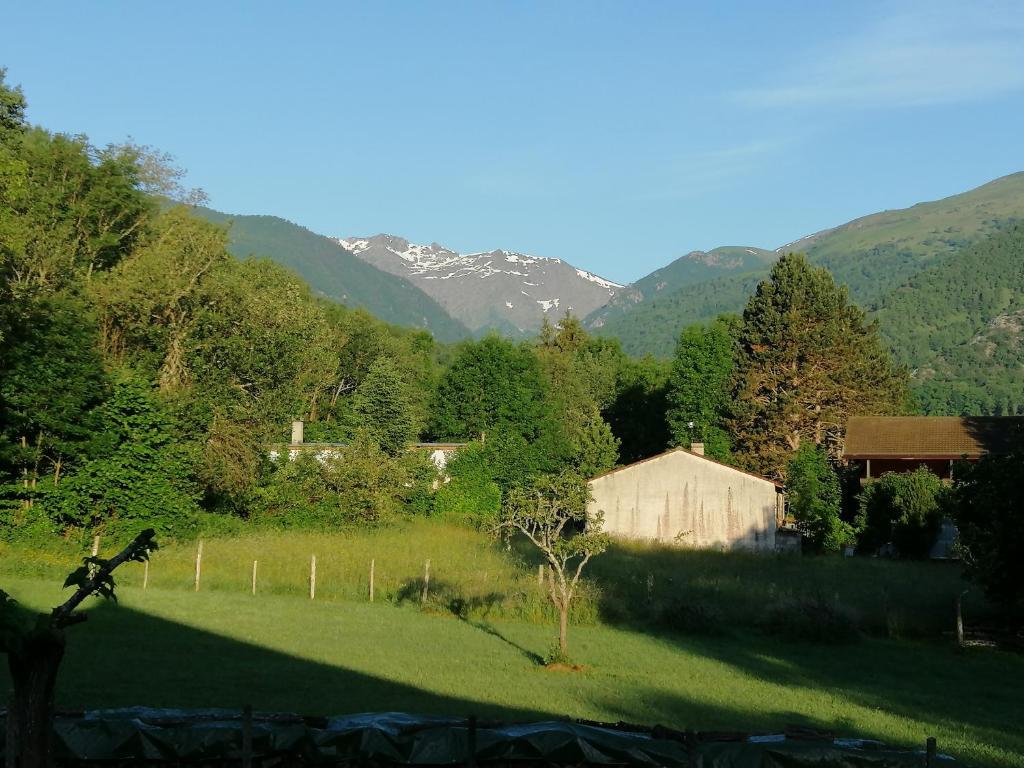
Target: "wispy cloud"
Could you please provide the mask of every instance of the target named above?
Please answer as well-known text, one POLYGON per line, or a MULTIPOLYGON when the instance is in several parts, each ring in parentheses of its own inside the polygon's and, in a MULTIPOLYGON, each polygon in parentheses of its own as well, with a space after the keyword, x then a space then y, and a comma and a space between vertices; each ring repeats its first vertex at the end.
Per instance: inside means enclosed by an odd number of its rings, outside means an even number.
POLYGON ((934 2, 889 16, 866 31, 827 47, 812 48, 796 70, 778 74, 776 81, 763 87, 741 90, 732 95, 743 104, 758 107, 785 107, 827 105, 858 107, 920 106, 966 102, 1024 89, 1024 5, 1016 0, 1004 5, 971 1, 952 4, 934 2))

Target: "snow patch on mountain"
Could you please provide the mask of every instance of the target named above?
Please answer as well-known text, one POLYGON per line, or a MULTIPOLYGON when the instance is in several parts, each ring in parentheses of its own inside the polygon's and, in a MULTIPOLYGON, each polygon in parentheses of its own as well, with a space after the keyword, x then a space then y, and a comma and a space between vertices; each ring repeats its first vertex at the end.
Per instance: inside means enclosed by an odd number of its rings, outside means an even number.
POLYGON ((599 276, 581 269, 576 268, 577 275, 584 279, 598 284, 605 288, 616 289, 624 287, 623 285, 610 281, 599 276))

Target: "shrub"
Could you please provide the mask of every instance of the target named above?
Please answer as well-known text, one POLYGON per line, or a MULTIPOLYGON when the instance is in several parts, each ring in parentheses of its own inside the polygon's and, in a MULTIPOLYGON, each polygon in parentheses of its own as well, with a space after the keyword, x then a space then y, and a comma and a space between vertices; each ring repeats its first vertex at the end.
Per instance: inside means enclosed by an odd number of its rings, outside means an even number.
POLYGON ((447 467, 449 481, 441 486, 436 495, 435 510, 438 515, 451 522, 482 528, 490 527, 497 521, 501 500, 501 490, 493 478, 493 470, 490 465, 485 447, 477 443, 473 443, 460 450, 447 467))
POLYGON ((942 507, 947 490, 938 477, 922 467, 911 473, 887 473, 867 486, 858 497, 859 507, 856 523, 858 549, 873 553, 890 543, 902 557, 926 558, 939 528, 942 516, 942 507))
POLYGON ((841 603, 837 597, 830 599, 820 594, 781 598, 768 606, 761 620, 761 628, 769 634, 792 640, 836 644, 856 641, 860 638, 859 618, 853 610, 841 603))
POLYGON ((853 538, 852 528, 840 518, 841 492, 838 476, 832 467, 824 450, 807 442, 799 448, 788 464, 786 489, 789 501, 789 509, 811 548, 817 551, 837 552, 853 538))
POLYGON ((545 666, 556 666, 573 667, 573 661, 566 651, 563 650, 557 638, 549 648, 542 660, 545 666))

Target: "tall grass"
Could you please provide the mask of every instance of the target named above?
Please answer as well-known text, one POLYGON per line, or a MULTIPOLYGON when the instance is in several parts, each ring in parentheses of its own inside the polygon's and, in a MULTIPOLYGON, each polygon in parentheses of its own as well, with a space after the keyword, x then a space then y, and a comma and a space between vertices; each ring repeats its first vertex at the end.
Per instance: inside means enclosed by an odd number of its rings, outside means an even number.
MULTIPOLYGON (((776 556, 618 542, 589 565, 571 617, 575 624, 600 623, 629 626, 656 624, 679 631, 724 630, 759 626, 769 607, 803 599, 820 600, 850 610, 867 633, 897 638, 931 636, 952 629, 952 598, 966 588, 956 564, 853 558, 776 556), (701 622, 714 622, 717 626, 700 627, 701 622)), ((311 555, 317 559, 316 600, 368 601, 371 559, 375 564, 375 600, 478 618, 512 618, 543 623, 555 619, 544 588, 538 582, 538 554, 524 540, 510 546, 470 529, 423 519, 386 527, 338 532, 260 532, 203 541, 201 590, 214 592, 249 593, 253 560, 258 561, 257 594, 288 595, 308 600, 311 555), (430 560, 430 587, 426 606, 420 606, 426 560, 430 560)), ((82 557, 80 545, 72 543, 41 550, 0 545, 0 574, 59 579, 82 557)), ((169 543, 154 554, 149 571, 150 588, 193 590, 196 543, 169 543)), ((143 565, 130 564, 117 573, 120 584, 142 586, 143 565)), ((969 620, 987 611, 977 589, 970 591, 965 609, 969 620)), ((101 554, 111 554, 122 542, 102 542, 101 554)))

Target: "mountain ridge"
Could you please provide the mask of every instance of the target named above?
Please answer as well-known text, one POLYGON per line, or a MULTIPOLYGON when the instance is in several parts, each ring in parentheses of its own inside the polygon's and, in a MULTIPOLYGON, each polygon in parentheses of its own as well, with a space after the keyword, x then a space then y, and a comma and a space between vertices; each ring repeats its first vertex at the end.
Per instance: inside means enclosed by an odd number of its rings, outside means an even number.
POLYGON ((333 240, 280 217, 265 215, 228 214, 200 206, 195 212, 212 222, 228 226, 229 250, 239 258, 268 258, 296 272, 311 285, 314 292, 348 306, 364 308, 380 319, 390 323, 428 330, 442 341, 457 341, 471 336, 469 329, 448 314, 441 305, 410 282, 377 269, 344 250, 333 240))
POLYGON ((436 242, 427 245, 412 243, 401 236, 382 234, 365 237, 334 238, 339 245, 380 270, 406 279, 437 301, 446 311, 477 334, 493 330, 501 330, 517 335, 528 335, 539 330, 545 316, 551 313, 572 312, 582 317, 606 303, 623 286, 558 258, 539 256, 501 249, 463 254, 436 242))
POLYGON ((648 285, 666 271, 686 260, 689 254, 625 287, 606 307, 599 308, 584 319, 585 325, 599 334, 618 337, 630 354, 671 355, 679 329, 690 322, 706 321, 722 311, 740 311, 758 277, 766 276, 772 260, 785 251, 804 251, 812 262, 828 268, 838 282, 847 286, 853 299, 872 311, 888 293, 930 267, 974 244, 998 233, 1007 224, 1024 217, 1024 171, 1000 177, 972 189, 945 198, 917 203, 909 207, 872 213, 798 239, 774 249, 772 258, 744 272, 717 270, 701 279, 684 280, 654 295, 643 292, 636 301, 626 302, 629 297, 638 298, 634 287, 648 285))

